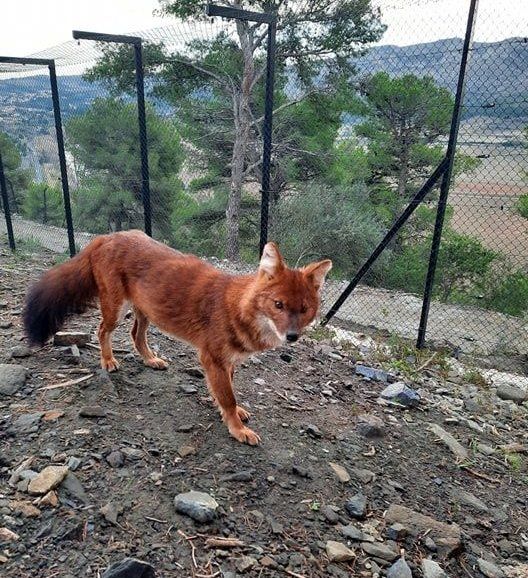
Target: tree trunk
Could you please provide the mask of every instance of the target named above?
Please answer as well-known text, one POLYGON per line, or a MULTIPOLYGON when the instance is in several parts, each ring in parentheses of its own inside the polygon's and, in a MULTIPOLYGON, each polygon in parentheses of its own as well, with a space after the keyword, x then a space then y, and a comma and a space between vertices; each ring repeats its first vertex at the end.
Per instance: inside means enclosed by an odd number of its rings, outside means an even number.
POLYGON ((240 93, 233 98, 235 134, 231 166, 230 192, 226 211, 227 229, 227 244, 226 251, 228 259, 239 260, 240 256, 239 236, 241 199, 244 180, 244 172, 251 125, 251 115, 250 106, 251 88, 254 75, 254 65, 252 39, 247 22, 237 21, 237 29, 244 60, 244 67, 240 93))
POLYGON ((398 196, 401 198, 405 197, 406 193, 406 189, 408 178, 409 170, 407 156, 401 159, 401 164, 400 169, 398 175, 398 189, 397 187, 398 196))

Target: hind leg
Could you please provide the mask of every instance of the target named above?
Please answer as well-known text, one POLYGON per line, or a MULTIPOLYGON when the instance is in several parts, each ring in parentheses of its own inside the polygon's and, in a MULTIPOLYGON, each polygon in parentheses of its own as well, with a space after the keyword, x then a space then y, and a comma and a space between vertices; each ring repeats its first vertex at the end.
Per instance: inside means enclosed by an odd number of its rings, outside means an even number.
POLYGON ((169 363, 158 357, 156 357, 149 347, 147 339, 147 330, 149 323, 148 318, 138 309, 134 307, 135 317, 131 333, 131 334, 136 350, 141 356, 143 358, 145 365, 155 369, 167 369, 169 363))
POLYGON ((98 331, 98 335, 101 351, 101 364, 102 368, 110 372, 116 371, 120 366, 113 355, 111 340, 111 336, 117 325, 121 307, 124 299, 119 295, 111 295, 107 293, 100 293, 100 305, 102 316, 98 331))

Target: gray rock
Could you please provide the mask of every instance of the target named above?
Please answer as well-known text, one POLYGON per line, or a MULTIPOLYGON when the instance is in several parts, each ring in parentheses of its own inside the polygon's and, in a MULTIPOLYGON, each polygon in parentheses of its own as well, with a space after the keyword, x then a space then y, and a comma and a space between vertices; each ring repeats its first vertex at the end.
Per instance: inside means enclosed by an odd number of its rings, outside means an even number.
POLYGON ((478 442, 477 449, 478 452, 488 456, 492 455, 495 453, 495 449, 492 447, 485 444, 479 443, 478 442))
POLYGON ((387 578, 412 578, 412 572, 410 568, 406 562, 404 558, 400 558, 391 566, 387 572, 387 578))
POLYGON ((321 431, 316 425, 312 424, 308 424, 305 428, 306 433, 310 436, 317 439, 318 438, 322 438, 323 435, 321 431))
POLYGON ((341 527, 341 533, 345 536, 351 540, 361 542, 372 542, 376 540, 373 537, 365 533, 356 527, 352 524, 348 524, 347 526, 341 527))
POLYGON ((376 416, 368 414, 363 414, 358 417, 358 422, 357 429, 358 433, 364 437, 371 439, 383 437, 384 433, 384 423, 382 419, 376 416))
POLYGON ((186 383, 181 383, 177 385, 177 389, 181 392, 185 394, 194 394, 198 392, 198 388, 196 386, 186 383))
POLYGON ((15 364, 0 364, 0 395, 11 395, 15 393, 25 384, 26 378, 26 370, 23 366, 15 364))
POLYGON ((228 482, 247 482, 252 480, 254 476, 255 470, 253 469, 249 469, 233 473, 224 475, 219 478, 219 481, 223 483, 228 482))
POLYGON ((255 558, 248 556, 243 556, 237 560, 236 565, 237 570, 241 573, 245 573, 252 568, 257 564, 257 560, 255 558))
POLYGON ((393 504, 388 508, 385 518, 387 524, 399 523, 403 525, 412 536, 423 535, 426 531, 435 542, 438 548, 438 552, 441 557, 446 557, 451 555, 460 549, 462 540, 460 527, 455 524, 448 524, 438 521, 431 517, 412 510, 404 506, 393 504))
POLYGON ((59 493, 65 492, 71 496, 86 504, 90 501, 81 483, 77 477, 72 472, 68 472, 66 476, 62 482, 60 488, 59 493))
POLYGON ((377 542, 374 543, 370 542, 362 542, 361 545, 362 549, 368 554, 372 556, 386 560, 390 562, 394 560, 398 557, 399 553, 396 551, 381 543, 377 542))
POLYGON ((147 563, 133 558, 125 558, 125 559, 112 565, 103 573, 102 578, 155 578, 156 575, 154 567, 147 563))
POLYGON ((54 336, 53 342, 55 346, 67 346, 76 345, 79 347, 83 347, 87 345, 90 341, 90 334, 82 332, 57 332, 54 336))
POLYGON ((86 406, 82 407, 79 411, 79 416, 87 418, 97 418, 106 417, 106 410, 102 406, 96 405, 92 405, 90 406, 86 406))
POLYGON ((385 533, 386 537, 392 540, 398 541, 403 540, 406 536, 408 532, 404 525, 399 523, 395 523, 385 529, 385 533))
POLYGON ((386 371, 359 364, 356 367, 355 371, 357 375, 360 375, 369 379, 382 382, 388 382, 389 375, 386 371))
POLYGON ((327 555, 331 563, 332 562, 343 562, 352 560, 356 557, 354 552, 345 545, 339 542, 328 540, 325 546, 327 555))
POLYGON ((297 476, 303 478, 312 479, 313 477, 313 472, 309 469, 303 466, 297 464, 293 464, 295 465, 292 465, 292 473, 297 476))
POLYGON ((436 552, 438 548, 437 548, 436 544, 433 539, 429 536, 427 536, 424 541, 424 544, 427 549, 432 552, 436 552))
POLYGON ((429 426, 429 428, 460 460, 467 460, 469 455, 467 449, 450 434, 437 424, 431 423, 429 426))
POLYGON ((210 495, 202 492, 191 491, 186 493, 178 494, 174 499, 174 505, 177 512, 188 516, 200 523, 204 523, 212 521, 215 517, 218 504, 210 495))
POLYGON ((397 403, 406 407, 415 407, 419 405, 421 399, 419 393, 402 382, 397 382, 387 386, 380 394, 381 397, 394 403, 397 403))
POLYGON ((358 468, 352 468, 350 471, 353 477, 357 478, 360 481, 365 484, 372 482, 376 478, 375 474, 371 471, 366 469, 358 468))
POLYGON ((117 525, 117 521, 118 515, 122 512, 122 508, 112 502, 109 502, 99 509, 99 513, 109 522, 114 525, 117 525))
POLYGON ((516 387, 503 383, 498 385, 496 394, 500 399, 513 401, 517 403, 521 403, 528 400, 528 392, 516 387))
POLYGON ((337 524, 339 520, 339 516, 334 507, 333 507, 329 505, 326 505, 321 508, 321 513, 329 523, 333 524, 337 524))
POLYGON ((77 457, 71 456, 68 460, 67 465, 70 470, 73 471, 77 470, 81 464, 81 460, 77 457))
POLYGON ((144 451, 138 448, 126 447, 125 447, 121 449, 121 451, 124 456, 130 460, 135 461, 140 460, 145 456, 144 451))
POLYGON ((443 570, 438 563, 432 560, 428 559, 423 559, 421 564, 422 568, 423 578, 448 578, 447 574, 443 570))
POLYGON ((501 568, 495 564, 487 561, 481 558, 478 558, 477 562, 479 569, 487 578, 504 578, 505 574, 501 568))
POLYGON ((115 450, 111 452, 106 456, 106 460, 112 468, 119 468, 123 466, 124 462, 124 457, 122 453, 118 450, 115 450))
POLYGON ((366 514, 366 508, 367 502, 366 498, 363 494, 359 493, 350 498, 345 504, 345 507, 350 516, 355 518, 360 519, 364 518, 366 514))
POLYGON ((32 354, 31 353, 30 349, 26 346, 22 345, 17 345, 11 349, 10 356, 12 358, 24 358, 28 357, 32 354))
POLYGON ((486 513, 490 510, 485 503, 475 496, 469 492, 463 491, 465 490, 456 489, 452 491, 452 495, 453 499, 461 504, 471 507, 476 510, 480 512, 486 513))
POLYGON ((24 414, 19 416, 13 423, 10 430, 15 433, 30 433, 34 432, 38 430, 40 421, 44 413, 40 412, 36 412, 38 413, 24 414))

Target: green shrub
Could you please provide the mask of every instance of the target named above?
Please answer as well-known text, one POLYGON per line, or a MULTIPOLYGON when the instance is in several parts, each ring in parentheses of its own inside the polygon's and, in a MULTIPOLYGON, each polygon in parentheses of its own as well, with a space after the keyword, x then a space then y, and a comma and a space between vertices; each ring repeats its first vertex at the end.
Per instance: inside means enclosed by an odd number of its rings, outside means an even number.
MULTIPOLYGON (((383 236, 383 226, 380 222, 373 207, 368 198, 368 192, 363 184, 356 184, 350 187, 339 187, 331 188, 323 184, 314 182, 306 185, 302 190, 282 197, 273 209, 270 239, 277 241, 287 259, 292 265, 305 263, 310 260, 326 257, 332 258, 334 266, 333 275, 347 277, 356 272, 359 267, 383 236)), ((369 278, 372 282, 380 268, 378 263, 369 278)))
POLYGON ((520 196, 517 201, 516 206, 515 208, 518 214, 527 219, 528 219, 528 193, 520 196))
POLYGON ((62 193, 60 189, 48 185, 44 183, 31 183, 24 196, 21 211, 23 216, 29 219, 43 223, 58 226, 62 226, 65 220, 64 213, 62 193))

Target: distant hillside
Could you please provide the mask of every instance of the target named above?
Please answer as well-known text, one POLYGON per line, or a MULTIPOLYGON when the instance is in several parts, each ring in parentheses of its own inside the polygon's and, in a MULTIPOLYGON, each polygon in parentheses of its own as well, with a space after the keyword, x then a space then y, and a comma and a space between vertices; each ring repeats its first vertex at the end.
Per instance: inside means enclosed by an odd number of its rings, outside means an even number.
MULTIPOLYGON (((475 116, 522 117, 528 118, 528 41, 520 38, 512 38, 500 42, 486 43, 475 43, 470 57, 466 82, 466 116, 475 116)), ((404 47, 389 45, 376 47, 369 51, 358 63, 359 75, 383 70, 392 75, 398 76, 407 73, 432 76, 438 84, 455 93, 463 43, 462 39, 454 38, 404 47)))
MULTIPOLYGON (((473 48, 468 77, 465 117, 484 116, 512 119, 513 125, 519 125, 528 118, 528 44, 523 39, 511 39, 493 43, 476 43, 473 48)), ((393 76, 409 73, 433 76, 438 83, 455 93, 462 43, 462 39, 445 39, 439 41, 402 47, 389 45, 374 47, 357 62, 358 76, 384 70, 393 76)), ((11 134, 22 143, 53 128, 48 76, 34 76, 14 79, 0 80, 0 130, 11 134)), ((59 76, 59 90, 64 119, 83 112, 95 98, 105 96, 107 92, 101 83, 88 83, 79 76, 59 76)))

